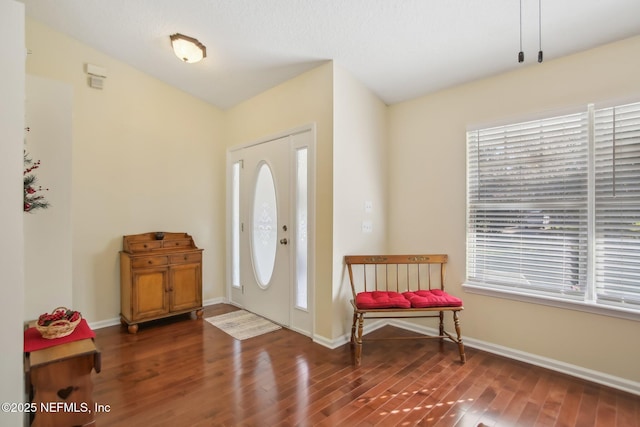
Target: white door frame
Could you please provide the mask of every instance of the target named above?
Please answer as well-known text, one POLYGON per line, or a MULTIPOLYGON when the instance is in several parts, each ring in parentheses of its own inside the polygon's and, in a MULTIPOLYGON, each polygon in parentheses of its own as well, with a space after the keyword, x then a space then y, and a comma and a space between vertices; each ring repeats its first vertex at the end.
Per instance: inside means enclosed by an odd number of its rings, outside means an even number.
MULTIPOLYGON (((314 336, 315 324, 315 237, 316 185, 316 125, 313 123, 288 130, 248 143, 227 148, 226 171, 226 293, 228 302, 242 307, 242 303, 238 304, 232 301, 232 260, 233 241, 232 219, 233 209, 232 202, 233 164, 241 158, 241 150, 257 145, 290 136, 294 136, 310 132, 310 143, 302 145, 307 148, 308 159, 307 206, 307 237, 308 241, 307 266, 307 284, 308 306, 306 311, 295 307, 295 287, 291 286, 290 293, 290 329, 310 337, 314 336)), ((295 272, 295 245, 293 241, 290 252, 290 283, 294 284, 295 272)), ((292 226, 295 220, 295 197, 294 186, 290 186, 290 215, 292 226)), ((291 148, 290 156, 292 175, 291 180, 295 175, 295 154, 301 146, 294 143, 291 148)), ((240 220, 246 223, 247 217, 240 220)))

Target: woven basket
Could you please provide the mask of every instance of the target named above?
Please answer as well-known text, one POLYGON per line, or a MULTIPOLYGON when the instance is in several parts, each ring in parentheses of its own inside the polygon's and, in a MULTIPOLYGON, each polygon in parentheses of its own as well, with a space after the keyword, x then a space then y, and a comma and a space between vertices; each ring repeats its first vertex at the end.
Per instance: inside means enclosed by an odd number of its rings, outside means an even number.
MULTIPOLYGON (((82 316, 79 312, 79 318, 75 321, 71 322, 65 319, 56 320, 55 323, 45 326, 40 325, 36 323, 36 329, 39 331, 43 338, 50 339, 61 338, 70 335, 75 329, 82 319, 82 316)), ((68 309, 64 307, 58 307, 51 312, 52 314, 59 310, 63 310, 68 311, 68 309)))

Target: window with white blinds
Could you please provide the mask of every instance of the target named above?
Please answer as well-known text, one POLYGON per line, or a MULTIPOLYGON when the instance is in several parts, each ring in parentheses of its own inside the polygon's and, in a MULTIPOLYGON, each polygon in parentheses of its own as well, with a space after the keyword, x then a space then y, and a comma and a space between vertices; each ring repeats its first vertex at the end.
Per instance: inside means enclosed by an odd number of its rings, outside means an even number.
POLYGON ((595 115, 595 283, 595 296, 598 303, 615 305, 640 309, 640 103, 596 110, 595 115))
POLYGON ((529 296, 544 296, 580 303, 609 305, 640 312, 640 103, 595 110, 591 107, 584 112, 491 128, 468 131, 467 136, 467 284, 529 296))

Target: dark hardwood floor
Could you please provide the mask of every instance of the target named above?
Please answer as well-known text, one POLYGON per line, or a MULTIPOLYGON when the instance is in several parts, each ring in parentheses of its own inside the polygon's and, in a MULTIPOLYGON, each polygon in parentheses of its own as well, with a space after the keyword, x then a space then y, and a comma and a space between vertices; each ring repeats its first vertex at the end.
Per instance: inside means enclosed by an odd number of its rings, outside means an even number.
MULTIPOLYGON (((587 382, 527 364, 468 348, 466 365, 460 365, 457 347, 453 344, 427 340, 365 342, 361 368, 352 367, 350 345, 331 350, 312 342, 309 338, 285 329, 242 341, 237 341, 205 321, 183 317, 141 325, 138 335, 129 335, 125 328, 117 326, 96 330, 96 342, 102 353, 102 372, 94 375, 94 401, 111 409, 96 416, 97 426, 295 426, 400 426, 423 425, 452 426, 610 426, 640 427, 640 397, 587 382)), ((205 308, 205 317, 222 314, 237 308, 222 304, 205 308)), ((401 334, 405 331, 385 327, 370 335, 401 334)))

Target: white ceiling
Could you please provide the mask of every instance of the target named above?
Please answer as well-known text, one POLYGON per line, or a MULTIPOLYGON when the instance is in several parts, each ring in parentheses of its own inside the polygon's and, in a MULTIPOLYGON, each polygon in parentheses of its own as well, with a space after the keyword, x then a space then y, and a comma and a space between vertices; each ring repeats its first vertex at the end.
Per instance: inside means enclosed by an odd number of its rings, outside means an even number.
MULTIPOLYGON (((153 76, 223 109, 231 107, 328 60, 333 60, 352 74, 389 105, 458 84, 522 67, 537 66, 539 39, 539 0, 367 0, 23 0, 28 16, 153 76), (169 36, 177 32, 199 39, 207 48, 207 58, 196 64, 181 63, 172 53, 169 36), (522 6, 522 37, 525 62, 518 65, 517 56, 520 47, 520 2, 522 6)), ((541 0, 541 35, 545 61, 640 34, 640 0, 541 0)))

